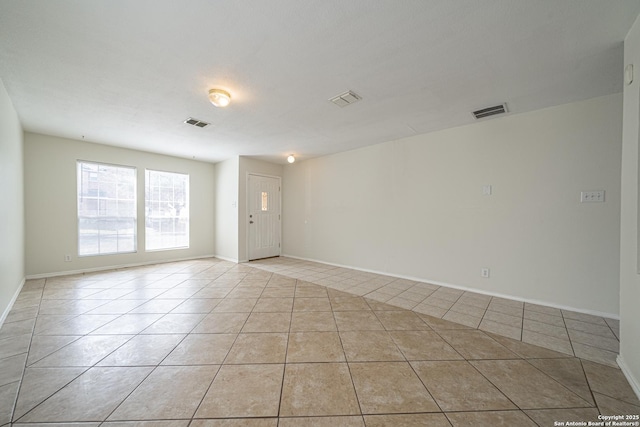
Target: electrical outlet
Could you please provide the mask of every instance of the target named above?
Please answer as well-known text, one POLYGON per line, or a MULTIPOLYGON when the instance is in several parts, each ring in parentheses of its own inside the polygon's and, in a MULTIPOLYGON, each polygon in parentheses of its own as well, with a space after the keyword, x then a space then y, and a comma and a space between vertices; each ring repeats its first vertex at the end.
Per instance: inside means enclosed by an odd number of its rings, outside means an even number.
POLYGON ((585 191, 581 192, 581 200, 580 198, 581 203, 604 202, 605 196, 605 192, 604 190, 601 190, 597 191, 585 191))
POLYGON ((70 254, 66 254, 64 257, 64 261, 66 262, 70 262, 72 261, 71 256, 70 254))
POLYGON ((488 268, 482 268, 481 271, 481 277, 485 278, 489 278, 490 276, 490 269, 488 268))
POLYGON ((492 186, 490 185, 483 185, 482 188, 482 194, 486 196, 490 196, 492 193, 492 186))

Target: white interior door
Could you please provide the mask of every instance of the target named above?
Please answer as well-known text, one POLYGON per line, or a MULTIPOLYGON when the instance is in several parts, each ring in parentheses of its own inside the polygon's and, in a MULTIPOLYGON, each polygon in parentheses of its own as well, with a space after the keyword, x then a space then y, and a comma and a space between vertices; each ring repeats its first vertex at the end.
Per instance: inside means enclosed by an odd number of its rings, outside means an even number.
POLYGON ((280 255, 280 179, 278 178, 250 174, 248 181, 248 193, 249 201, 248 205, 249 249, 249 260, 271 257, 280 255))

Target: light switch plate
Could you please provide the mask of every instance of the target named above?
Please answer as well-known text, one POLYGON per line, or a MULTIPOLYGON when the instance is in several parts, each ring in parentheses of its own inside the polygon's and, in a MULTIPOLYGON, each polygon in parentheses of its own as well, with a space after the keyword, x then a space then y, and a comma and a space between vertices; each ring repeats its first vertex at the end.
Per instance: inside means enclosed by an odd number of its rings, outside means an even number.
POLYGON ((603 190, 599 190, 595 191, 585 191, 581 192, 581 197, 580 199, 581 203, 600 203, 605 201, 605 191, 603 190))

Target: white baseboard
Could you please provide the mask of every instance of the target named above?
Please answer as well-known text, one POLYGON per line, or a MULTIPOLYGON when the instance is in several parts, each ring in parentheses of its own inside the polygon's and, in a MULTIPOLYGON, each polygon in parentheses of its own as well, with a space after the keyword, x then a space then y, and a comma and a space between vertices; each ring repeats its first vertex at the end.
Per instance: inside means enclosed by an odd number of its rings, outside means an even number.
POLYGON ((619 314, 610 313, 562 305, 547 301, 524 298, 507 294, 497 293, 455 284, 437 281, 411 276, 401 275, 385 272, 328 262, 285 254, 280 256, 307 261, 365 272, 377 274, 404 279, 432 284, 439 286, 496 297, 534 304, 591 315, 612 319, 619 320, 619 314))
POLYGON ((157 260, 138 263, 123 264, 91 268, 75 270, 71 270, 56 272, 35 274, 26 276, 27 280, 64 276, 111 270, 151 265, 193 260, 211 258, 220 258, 213 255, 202 255, 202 256, 179 258, 163 260, 157 260))
POLYGON ((1 328, 19 295, 26 281, 26 278, 23 278, 20 283, 18 287, 10 301, 8 305, 5 309, 0 317, 0 328, 1 328))
POLYGON ((638 381, 632 373, 628 366, 625 362, 621 355, 618 355, 616 360, 622 372, 628 381, 636 396, 640 399, 640 381, 638 381))
POLYGON ((215 255, 214 257, 222 260, 231 262, 235 263, 239 263, 238 259, 234 258, 227 257, 219 255, 215 255))

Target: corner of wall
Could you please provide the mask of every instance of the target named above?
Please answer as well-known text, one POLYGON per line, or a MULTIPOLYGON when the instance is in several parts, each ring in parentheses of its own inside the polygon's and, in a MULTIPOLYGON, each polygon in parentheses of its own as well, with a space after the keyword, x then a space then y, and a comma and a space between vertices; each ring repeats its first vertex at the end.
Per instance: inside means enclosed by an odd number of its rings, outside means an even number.
POLYGON ((3 201, 0 205, 0 272, 0 314, 0 325, 4 322, 20 291, 25 282, 25 259, 24 162, 24 133, 17 113, 2 80, 0 80, 0 180, 3 186, 3 201))
POLYGON ((0 316, 0 327, 1 329, 10 312, 14 304, 23 288, 25 283, 26 283, 26 279, 24 277, 19 284, 13 296, 4 310, 0 316))
MULTIPOLYGON (((640 134, 639 130, 640 116, 640 80, 637 76, 631 84, 624 83, 623 120, 621 190, 620 267, 620 354, 617 362, 640 399, 640 349, 640 312, 637 305, 640 298, 640 275, 638 274, 639 252, 640 171, 640 134)), ((640 70, 640 14, 624 40, 624 60, 623 67, 633 63, 635 70, 640 70)))
POLYGON ((622 355, 618 355, 616 361, 622 372, 629 383, 636 396, 640 399, 640 382, 637 380, 628 366, 622 355))
POLYGON ((239 157, 237 156, 215 164, 214 174, 215 184, 215 192, 214 196, 215 200, 215 231, 214 252, 216 257, 222 259, 234 262, 237 262, 238 256, 238 198, 239 173, 239 157))

